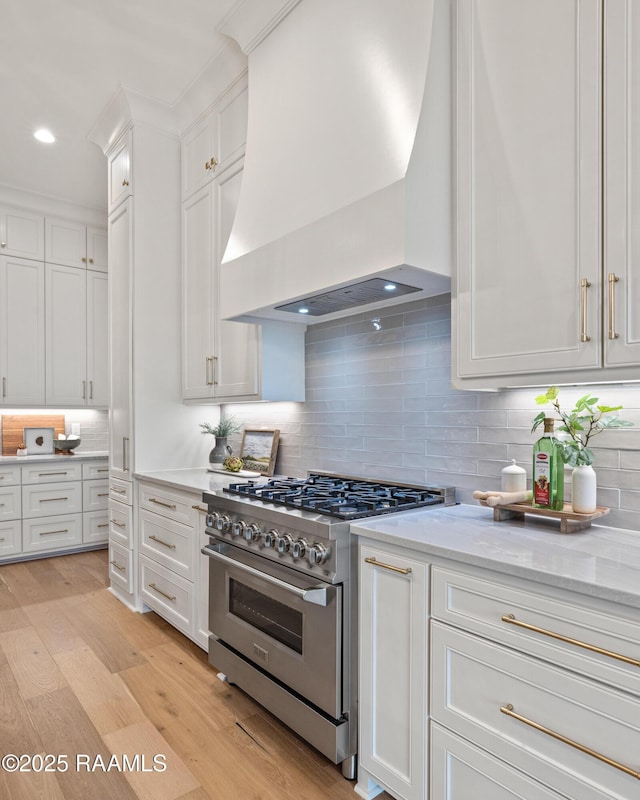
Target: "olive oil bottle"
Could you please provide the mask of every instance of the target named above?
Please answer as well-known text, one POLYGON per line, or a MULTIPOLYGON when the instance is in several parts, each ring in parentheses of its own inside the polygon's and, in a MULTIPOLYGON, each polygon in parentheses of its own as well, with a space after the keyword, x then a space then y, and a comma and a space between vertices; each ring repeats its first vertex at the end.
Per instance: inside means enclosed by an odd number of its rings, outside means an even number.
POLYGON ((534 444, 533 455, 533 503, 534 507, 556 510, 562 510, 564 505, 564 465, 561 452, 561 446, 554 434, 554 418, 544 418, 544 435, 534 444))

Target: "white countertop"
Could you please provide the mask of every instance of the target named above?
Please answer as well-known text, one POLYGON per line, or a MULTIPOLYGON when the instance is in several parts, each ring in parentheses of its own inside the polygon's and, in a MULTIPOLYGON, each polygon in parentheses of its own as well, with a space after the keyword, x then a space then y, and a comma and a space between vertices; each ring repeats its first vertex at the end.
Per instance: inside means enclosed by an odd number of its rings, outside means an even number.
POLYGON ((108 458, 109 454, 108 451, 76 451, 70 455, 57 453, 46 455, 7 456, 0 456, 0 466, 4 464, 15 464, 26 465, 63 459, 71 459, 69 460, 108 458))
POLYGON ((266 479, 243 477, 233 473, 224 474, 215 472, 210 472, 205 468, 169 470, 135 473, 134 477, 139 479, 173 487, 181 490, 196 492, 201 495, 202 492, 219 493, 232 482, 239 482, 253 480, 261 482, 266 479))
POLYGON ((490 569, 640 608, 640 533, 597 525, 578 533, 560 534, 557 521, 535 521, 530 516, 523 521, 494 522, 492 509, 469 505, 459 505, 440 509, 418 510, 353 522, 350 530, 358 535, 408 548, 421 553, 490 569))

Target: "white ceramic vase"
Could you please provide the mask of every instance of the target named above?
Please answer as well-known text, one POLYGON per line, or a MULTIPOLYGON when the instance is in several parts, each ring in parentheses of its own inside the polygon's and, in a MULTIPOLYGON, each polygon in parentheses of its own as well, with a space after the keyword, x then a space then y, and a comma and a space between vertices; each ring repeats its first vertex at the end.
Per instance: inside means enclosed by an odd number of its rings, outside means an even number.
POLYGON ((597 503, 596 502, 597 486, 596 473, 591 465, 577 465, 572 472, 572 508, 574 512, 581 513, 591 513, 595 512, 597 503))

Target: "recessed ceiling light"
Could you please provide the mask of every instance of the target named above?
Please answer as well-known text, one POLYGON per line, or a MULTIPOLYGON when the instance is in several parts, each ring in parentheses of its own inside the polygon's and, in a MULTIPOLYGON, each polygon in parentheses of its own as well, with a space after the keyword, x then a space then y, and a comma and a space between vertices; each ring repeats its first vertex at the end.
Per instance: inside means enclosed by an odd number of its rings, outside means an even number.
POLYGON ((305 307, 302 307, 298 309, 298 313, 305 314, 309 313, 309 309, 305 307))
POLYGON ((38 130, 34 133, 34 137, 39 141, 43 143, 51 143, 55 142, 55 138, 51 132, 47 129, 42 128, 38 130))
POLYGON ((389 283, 384 286, 384 290, 390 292, 395 291, 397 287, 395 283, 389 283))

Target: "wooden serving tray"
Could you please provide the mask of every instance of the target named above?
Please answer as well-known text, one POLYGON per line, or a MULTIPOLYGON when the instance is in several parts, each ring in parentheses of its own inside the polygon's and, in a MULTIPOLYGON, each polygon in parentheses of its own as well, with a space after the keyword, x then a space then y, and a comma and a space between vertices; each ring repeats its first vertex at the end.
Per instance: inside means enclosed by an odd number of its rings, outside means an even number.
POLYGON ((2 456, 15 456, 17 448, 24 439, 24 427, 54 427, 54 439, 59 434, 65 434, 65 415, 11 415, 3 414, 1 418, 2 428, 2 456))
MULTIPOLYGON (((493 507, 494 513, 494 521, 502 521, 518 519, 524 519, 525 515, 537 516, 556 519, 560 519, 560 533, 571 533, 583 530, 591 526, 593 520, 597 519, 609 513, 610 508, 598 506, 595 512, 588 514, 574 512, 570 503, 565 503, 562 511, 534 507, 529 503, 520 503, 493 507)), ((489 507, 486 502, 481 500, 481 504, 489 507)))

